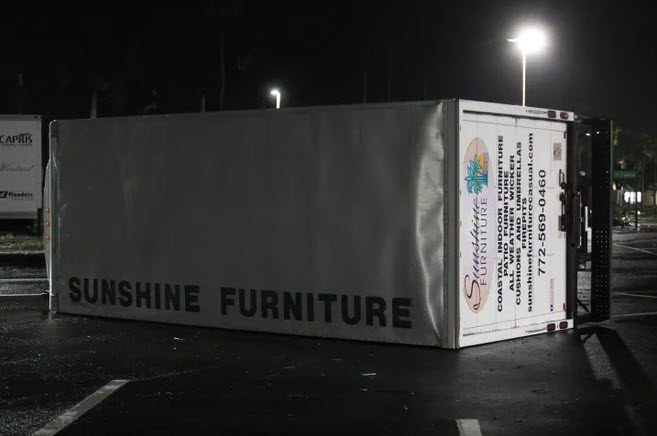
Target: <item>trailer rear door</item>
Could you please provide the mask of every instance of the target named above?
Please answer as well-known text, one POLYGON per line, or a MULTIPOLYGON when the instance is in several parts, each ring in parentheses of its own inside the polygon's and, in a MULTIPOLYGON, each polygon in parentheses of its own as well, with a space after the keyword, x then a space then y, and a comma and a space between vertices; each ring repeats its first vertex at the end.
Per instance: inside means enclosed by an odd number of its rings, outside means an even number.
POLYGON ((566 181, 567 122, 548 118, 547 111, 542 111, 535 117, 528 108, 520 108, 514 113, 508 114, 487 110, 498 106, 462 103, 460 117, 459 162, 460 166, 459 303, 459 347, 539 333, 573 326, 566 316, 566 232, 561 229, 563 188, 560 183, 566 181), (519 117, 519 111, 526 111, 519 117))

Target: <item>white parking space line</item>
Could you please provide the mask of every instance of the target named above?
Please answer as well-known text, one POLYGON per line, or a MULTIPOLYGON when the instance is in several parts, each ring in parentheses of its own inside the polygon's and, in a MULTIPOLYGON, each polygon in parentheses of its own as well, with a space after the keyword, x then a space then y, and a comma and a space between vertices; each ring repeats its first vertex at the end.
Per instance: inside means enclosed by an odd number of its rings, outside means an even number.
POLYGON ((11 283, 30 282, 35 282, 48 281, 48 278, 44 277, 39 277, 37 278, 0 278, 0 283, 11 283))
POLYGON ((456 421, 457 427, 461 436, 482 436, 478 420, 474 419, 457 419, 456 421))
POLYGON ((82 401, 59 416, 42 428, 33 434, 36 436, 51 436, 56 434, 75 421, 81 416, 97 405, 113 393, 130 381, 128 380, 112 380, 82 401))
POLYGON ((632 293, 620 292, 615 292, 614 295, 622 295, 635 297, 644 298, 657 299, 657 296, 653 295, 644 295, 632 293))
POLYGON ((626 318, 634 317, 643 316, 657 315, 657 312, 644 312, 642 313, 634 313, 620 314, 614 315, 613 314, 612 319, 626 318))
MULTIPOLYGON (((612 363, 607 351, 603 346, 597 334, 594 334, 585 340, 583 344, 589 363, 592 372, 596 380, 608 382, 612 389, 620 391, 627 387, 623 383, 618 370, 612 363)), ((635 409, 628 405, 624 405, 623 409, 630 426, 630 434, 644 434, 640 430, 639 420, 635 409)))
MULTIPOLYGON (((637 273, 636 272, 628 273, 618 272, 614 272, 614 277, 637 277, 637 273)), ((657 274, 643 274, 639 275, 643 278, 648 277, 657 277, 657 274)))
POLYGON ((15 298, 22 297, 43 297, 49 294, 46 292, 42 292, 44 293, 18 294, 0 294, 0 298, 7 297, 15 298))
POLYGON ((589 362, 589 365, 594 376, 598 380, 607 380, 614 389, 619 389, 622 387, 619 375, 611 363, 611 362, 597 335, 594 334, 586 340, 583 344, 584 349, 589 362))
POLYGON ((644 249, 628 246, 623 244, 615 243, 613 245, 629 249, 634 250, 645 253, 655 256, 657 256, 657 253, 652 252, 644 249))

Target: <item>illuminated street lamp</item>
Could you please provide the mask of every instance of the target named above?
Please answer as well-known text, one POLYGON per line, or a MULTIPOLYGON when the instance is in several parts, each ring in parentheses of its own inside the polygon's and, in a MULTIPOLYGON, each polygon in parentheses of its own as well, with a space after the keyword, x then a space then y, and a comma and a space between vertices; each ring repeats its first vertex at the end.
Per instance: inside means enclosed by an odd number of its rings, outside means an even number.
POLYGON ((275 97, 276 105, 276 109, 280 109, 281 94, 279 90, 275 88, 270 91, 270 95, 275 97))
POLYGON ((546 45, 546 35, 541 29, 534 27, 528 27, 521 30, 515 38, 508 39, 509 42, 516 43, 520 49, 522 54, 522 105, 525 106, 525 94, 526 72, 526 58, 527 54, 532 54, 540 52, 546 45))

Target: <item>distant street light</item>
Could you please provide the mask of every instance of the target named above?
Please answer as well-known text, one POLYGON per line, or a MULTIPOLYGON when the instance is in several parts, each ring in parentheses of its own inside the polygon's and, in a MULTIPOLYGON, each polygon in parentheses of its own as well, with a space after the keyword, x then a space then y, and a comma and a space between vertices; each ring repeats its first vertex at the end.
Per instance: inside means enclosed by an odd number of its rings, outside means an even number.
POLYGON ((277 89, 273 89, 270 91, 270 95, 275 97, 276 105, 276 109, 280 109, 281 94, 279 90, 277 89))
POLYGON ((520 31, 520 33, 514 38, 508 39, 509 42, 516 43, 520 48, 522 55, 522 105, 525 106, 526 60, 527 54, 531 54, 539 52, 546 46, 546 35, 541 29, 534 27, 529 27, 520 31))

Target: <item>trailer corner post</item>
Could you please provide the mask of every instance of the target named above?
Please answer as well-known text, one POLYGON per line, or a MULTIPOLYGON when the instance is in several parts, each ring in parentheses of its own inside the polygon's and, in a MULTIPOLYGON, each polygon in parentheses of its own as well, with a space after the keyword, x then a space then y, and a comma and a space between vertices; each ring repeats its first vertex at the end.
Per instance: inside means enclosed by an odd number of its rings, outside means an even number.
MULTIPOLYGON (((446 101, 446 133, 448 146, 446 147, 445 172, 446 177, 445 184, 447 194, 445 221, 445 227, 448 231, 445 241, 446 253, 459 253, 459 229, 460 225, 459 216, 459 154, 460 126, 461 122, 459 100, 446 101)), ((459 340, 460 319, 459 310, 459 265, 458 257, 454 260, 446 262, 445 299, 447 305, 446 318, 444 323, 445 347, 450 348, 459 348, 459 340)))
POLYGON ((58 225, 57 221, 56 206, 57 183, 52 183, 57 171, 55 158, 58 146, 58 121, 52 121, 49 125, 49 159, 46 168, 43 199, 44 211, 43 218, 50 221, 50 226, 44 226, 44 254, 49 287, 49 311, 59 311, 59 296, 56 292, 53 276, 53 264, 55 251, 53 243, 58 242, 57 233, 58 225))
POLYGON ((580 241, 580 205, 577 180, 578 174, 578 168, 577 151, 578 143, 577 126, 576 122, 568 123, 567 134, 568 138, 567 157, 567 182, 568 186, 566 194, 568 199, 567 218, 567 228, 566 275, 567 275, 566 284, 567 317, 572 319, 576 324, 577 306, 577 286, 578 248, 580 241))

